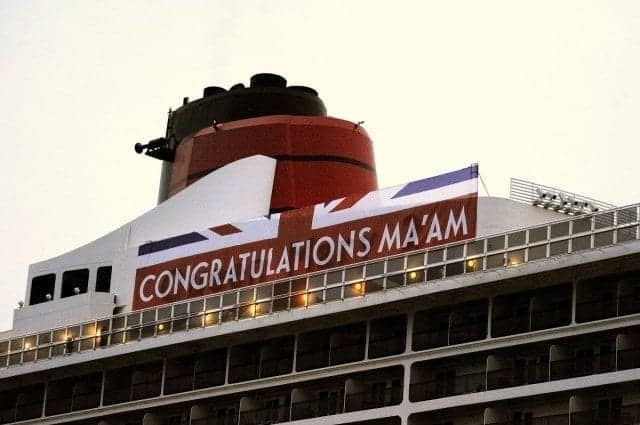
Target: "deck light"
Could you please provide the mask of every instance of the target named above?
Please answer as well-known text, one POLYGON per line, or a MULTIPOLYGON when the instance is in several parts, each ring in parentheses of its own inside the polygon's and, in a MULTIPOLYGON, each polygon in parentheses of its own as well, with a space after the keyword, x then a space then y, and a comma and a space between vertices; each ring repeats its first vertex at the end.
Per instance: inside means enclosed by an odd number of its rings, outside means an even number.
POLYGON ((208 326, 213 324, 216 322, 217 314, 218 313, 209 313, 205 314, 205 326, 208 326))
POLYGON ((415 271, 411 271, 408 276, 411 281, 417 280, 416 279, 419 274, 415 271))
POLYGON ((157 326, 158 330, 159 331, 163 331, 165 329, 165 325, 162 323, 157 326))
POLYGON ((516 257, 513 257, 509 259, 509 263, 507 263, 511 266, 516 266, 522 263, 520 259, 516 257))
POLYGON ((474 259, 470 259, 472 260, 468 260, 466 264, 468 272, 469 271, 475 271, 476 269, 477 261, 474 259))

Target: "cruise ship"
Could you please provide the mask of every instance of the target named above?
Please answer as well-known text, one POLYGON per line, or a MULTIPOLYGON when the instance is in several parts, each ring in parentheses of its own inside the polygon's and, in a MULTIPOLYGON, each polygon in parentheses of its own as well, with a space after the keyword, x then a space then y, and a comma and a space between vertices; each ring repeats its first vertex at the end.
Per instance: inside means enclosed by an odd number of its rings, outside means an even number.
POLYGON ((509 199, 478 195, 479 165, 461 163, 459 169, 390 188, 378 188, 372 142, 362 124, 327 116, 325 105, 312 87, 288 85, 282 75, 256 74, 248 86, 206 87, 202 98, 185 102, 169 114, 166 134, 134 149, 162 162, 158 206, 90 244, 29 266, 25 297, 14 311, 12 329, 0 332, 0 424, 153 425, 255 425, 279 423, 377 425, 640 425, 640 243, 638 239, 639 203, 618 207, 566 190, 512 178, 509 199))

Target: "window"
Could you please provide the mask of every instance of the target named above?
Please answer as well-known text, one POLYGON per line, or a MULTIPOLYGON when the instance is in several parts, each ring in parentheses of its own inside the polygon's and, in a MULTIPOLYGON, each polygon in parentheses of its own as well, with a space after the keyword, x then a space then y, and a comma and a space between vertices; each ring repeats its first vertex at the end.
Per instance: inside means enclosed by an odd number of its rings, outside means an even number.
POLYGON ((110 292, 110 287, 112 268, 111 266, 107 266, 103 267, 99 267, 97 270, 97 274, 95 290, 97 292, 104 292, 106 293, 110 292))
POLYGON ((79 269, 64 272, 62 279, 62 293, 61 297, 63 298, 87 292, 88 286, 89 269, 79 269))
POLYGON ((33 278, 32 281, 30 293, 29 305, 33 305, 45 302, 51 300, 53 297, 55 285, 55 274, 49 274, 45 275, 39 276, 33 278))

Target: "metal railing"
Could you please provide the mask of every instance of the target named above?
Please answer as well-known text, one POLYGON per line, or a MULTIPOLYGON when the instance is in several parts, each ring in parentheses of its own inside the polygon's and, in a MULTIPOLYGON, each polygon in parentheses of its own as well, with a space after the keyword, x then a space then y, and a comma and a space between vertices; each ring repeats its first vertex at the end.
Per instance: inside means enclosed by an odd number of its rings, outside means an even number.
POLYGON ((616 207, 614 205, 600 201, 581 195, 556 188, 539 184, 516 178, 511 178, 510 183, 510 199, 531 204, 535 204, 543 200, 548 200, 559 207, 565 207, 564 201, 570 201, 572 205, 567 205, 567 207, 584 206, 586 203, 590 208, 588 209, 608 210, 616 207), (551 199, 555 194, 556 198, 551 199), (543 199, 542 195, 547 195, 543 199), (566 198, 561 200, 560 197, 566 198))
POLYGON ((0 341, 0 368, 122 344, 203 327, 221 326, 230 321, 249 320, 288 310, 311 308, 315 305, 339 301, 405 286, 429 283, 455 276, 514 267, 529 262, 622 243, 638 239, 639 212, 640 204, 636 204, 588 215, 583 215, 518 230, 414 252, 290 279, 282 280, 119 315, 97 320, 0 341))

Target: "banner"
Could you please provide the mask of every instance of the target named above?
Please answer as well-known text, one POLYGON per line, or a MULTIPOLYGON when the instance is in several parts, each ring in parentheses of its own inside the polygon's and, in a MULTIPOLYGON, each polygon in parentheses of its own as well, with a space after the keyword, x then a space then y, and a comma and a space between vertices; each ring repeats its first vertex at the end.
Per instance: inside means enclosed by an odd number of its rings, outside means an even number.
POLYGON ((133 305, 134 310, 294 276, 334 267, 342 266, 475 237, 476 225, 478 167, 474 165, 468 168, 394 187, 348 197, 240 223, 227 224, 141 245, 138 250, 138 267, 136 271, 133 305))

